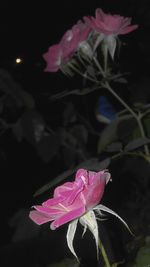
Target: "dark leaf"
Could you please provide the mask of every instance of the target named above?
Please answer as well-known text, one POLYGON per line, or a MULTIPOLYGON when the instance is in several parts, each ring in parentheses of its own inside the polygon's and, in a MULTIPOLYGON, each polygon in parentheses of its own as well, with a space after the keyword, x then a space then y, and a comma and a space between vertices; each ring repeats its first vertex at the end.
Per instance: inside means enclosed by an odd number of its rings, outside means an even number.
POLYGON ((111 143, 117 140, 118 136, 117 135, 117 129, 119 121, 117 118, 116 120, 115 120, 107 126, 106 126, 101 134, 98 144, 98 153, 100 153, 111 143))
POLYGON ((137 126, 137 123, 135 119, 133 118, 129 118, 127 119, 121 120, 119 124, 118 125, 118 136, 120 140, 121 138, 121 140, 130 136, 130 134, 131 136, 133 132, 137 126))
POLYGON ((98 171, 106 169, 109 165, 111 161, 111 159, 110 158, 106 158, 105 160, 100 161, 96 158, 91 158, 93 159, 90 159, 82 163, 77 167, 80 168, 78 167, 82 168, 86 168, 88 170, 98 171))
POLYGON ((139 138, 135 140, 134 140, 127 145, 125 146, 124 150, 125 152, 134 150, 149 143, 150 143, 150 139, 149 139, 145 137, 146 138, 139 138))
POLYGON ((25 106, 28 108, 34 108, 34 101, 32 97, 28 92, 24 91, 18 83, 14 81, 13 77, 11 75, 8 71, 1 69, 0 70, 0 90, 6 94, 6 95, 10 96, 12 100, 14 100, 18 108, 19 107, 25 106))
POLYGON ((119 116, 115 119, 107 126, 104 129, 101 134, 98 144, 98 153, 100 153, 105 150, 108 145, 118 140, 119 139, 121 140, 131 135, 137 124, 134 118, 131 117, 131 115, 122 115, 124 116, 119 116))
POLYGON ((122 143, 120 142, 115 142, 111 144, 106 148, 107 153, 108 152, 118 152, 122 150, 122 143))

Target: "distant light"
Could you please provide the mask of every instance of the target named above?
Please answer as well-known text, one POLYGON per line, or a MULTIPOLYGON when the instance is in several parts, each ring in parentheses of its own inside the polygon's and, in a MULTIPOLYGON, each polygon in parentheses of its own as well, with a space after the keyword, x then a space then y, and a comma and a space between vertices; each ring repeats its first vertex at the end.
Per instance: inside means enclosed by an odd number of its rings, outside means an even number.
POLYGON ((20 58, 16 58, 15 60, 16 64, 21 64, 23 60, 20 58))

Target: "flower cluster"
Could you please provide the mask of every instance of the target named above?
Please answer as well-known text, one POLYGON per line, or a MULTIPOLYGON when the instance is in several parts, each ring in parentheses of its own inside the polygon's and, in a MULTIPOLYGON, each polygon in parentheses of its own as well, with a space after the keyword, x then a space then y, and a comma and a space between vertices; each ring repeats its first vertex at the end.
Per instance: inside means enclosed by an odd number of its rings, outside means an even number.
POLYGON ((82 21, 80 21, 65 33, 58 44, 53 45, 49 47, 48 51, 43 56, 47 64, 45 71, 52 72, 56 72, 64 67, 78 51, 82 50, 83 54, 84 52, 86 57, 94 55, 95 52, 98 46, 102 43, 105 48, 105 53, 109 53, 113 60, 115 54, 116 46, 116 40, 118 35, 126 34, 133 31, 137 29, 138 25, 131 25, 131 18, 126 18, 122 16, 118 15, 105 14, 101 9, 96 9, 95 17, 91 16, 85 16, 82 21))

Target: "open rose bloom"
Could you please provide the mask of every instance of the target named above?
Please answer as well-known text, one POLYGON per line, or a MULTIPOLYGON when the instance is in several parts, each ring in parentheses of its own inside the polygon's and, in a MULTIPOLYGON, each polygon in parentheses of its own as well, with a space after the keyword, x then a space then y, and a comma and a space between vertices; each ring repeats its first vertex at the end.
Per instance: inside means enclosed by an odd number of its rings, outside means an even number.
POLYGON ((113 15, 104 13, 103 10, 98 8, 95 12, 95 17, 90 16, 88 17, 83 17, 87 24, 88 23, 90 27, 97 31, 97 32, 102 33, 107 36, 110 35, 123 35, 133 31, 136 29, 137 29, 138 25, 131 25, 131 18, 127 17, 126 18, 122 16, 118 15, 113 15))
POLYGON ((101 201, 104 191, 106 185, 110 179, 110 173, 106 171, 92 172, 94 171, 88 171, 84 169, 79 169, 76 174, 74 182, 67 182, 62 185, 57 187, 54 191, 54 196, 41 204, 43 205, 35 205, 33 210, 30 212, 29 216, 36 224, 40 225, 51 221, 50 228, 54 230, 64 224, 69 223, 67 235, 67 242, 70 249, 73 254, 77 257, 73 247, 73 241, 78 221, 84 226, 84 230, 89 229, 94 236, 96 242, 96 246, 98 249, 98 226, 95 214, 96 213, 101 216, 101 211, 105 211, 110 213, 118 217, 127 226, 125 222, 115 213, 111 210, 104 206, 98 203, 101 201))
POLYGON ((43 56, 47 64, 45 71, 51 72, 55 72, 57 71, 67 63, 72 57, 82 44, 88 37, 89 33, 91 29, 89 25, 80 21, 65 33, 61 39, 59 44, 52 45, 49 49, 43 56))
MULTIPOLYGON (((103 10, 98 8, 95 12, 95 17, 91 16, 84 16, 82 21, 80 21, 76 24, 63 35, 59 43, 54 45, 50 46, 48 50, 43 56, 47 64, 45 70, 45 71, 50 72, 56 72, 60 69, 63 70, 72 59, 78 50, 82 50, 86 57, 91 59, 95 51, 100 44, 103 48, 102 50, 105 55, 109 52, 109 53, 113 60, 117 44, 116 39, 118 35, 122 35, 127 34, 137 29, 139 25, 131 25, 131 18, 118 15, 113 15, 104 13, 103 10), (97 38, 94 38, 96 34, 97 38)), ((80 59, 78 56, 78 62, 80 59)))
POLYGON ((95 12, 95 17, 91 16, 86 16, 84 17, 84 21, 98 34, 98 38, 94 47, 94 51, 102 42, 103 46, 103 51, 104 49, 105 53, 109 52, 113 60, 115 53, 117 43, 116 40, 117 36, 127 34, 137 29, 139 25, 131 25, 131 18, 127 17, 126 18, 122 16, 118 15, 113 15, 104 13, 103 10, 98 8, 95 12))

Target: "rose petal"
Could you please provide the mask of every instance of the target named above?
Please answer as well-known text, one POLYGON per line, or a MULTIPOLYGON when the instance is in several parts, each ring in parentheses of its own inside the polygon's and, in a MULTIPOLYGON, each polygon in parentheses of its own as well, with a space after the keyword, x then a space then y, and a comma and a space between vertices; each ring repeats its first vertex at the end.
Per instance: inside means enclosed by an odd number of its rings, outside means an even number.
POLYGON ((47 63, 47 65, 45 69, 45 71, 52 72, 57 72, 60 67, 61 63, 61 57, 62 55, 61 46, 58 44, 51 46, 48 51, 49 52, 46 52, 43 56, 43 57, 47 63))
POLYGON ((72 210, 68 212, 64 215, 57 219, 53 222, 51 223, 50 227, 53 231, 54 230, 60 226, 79 217, 85 213, 85 206, 81 206, 80 208, 72 210))
POLYGON ((48 222, 53 220, 53 219, 46 216, 37 211, 33 210, 35 211, 31 211, 29 214, 29 218, 36 223, 36 224, 41 225, 48 222))
POLYGON ((38 205, 33 207, 39 212, 47 216, 49 216, 53 217, 57 215, 57 217, 60 213, 60 215, 65 213, 63 212, 66 212, 65 209, 61 208, 63 207, 58 205, 53 209, 54 208, 49 208, 42 206, 38 205))

